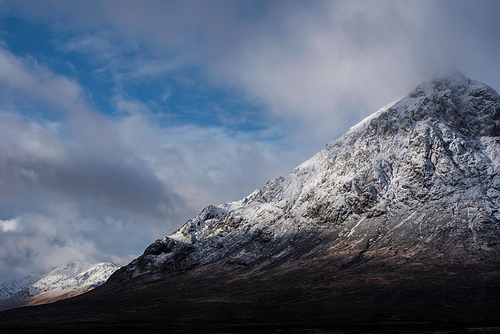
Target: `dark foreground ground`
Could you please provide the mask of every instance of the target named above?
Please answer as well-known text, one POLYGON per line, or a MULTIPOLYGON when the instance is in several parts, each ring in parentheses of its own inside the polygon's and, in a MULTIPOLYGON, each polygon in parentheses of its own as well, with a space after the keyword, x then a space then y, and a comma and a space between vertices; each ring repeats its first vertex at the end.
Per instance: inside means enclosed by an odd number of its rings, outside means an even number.
POLYGON ((1 327, 1 333, 128 333, 340 333, 433 333, 437 334, 458 333, 474 333, 478 334, 487 333, 500 333, 500 327, 495 324, 487 323, 452 324, 448 323, 370 323, 354 324, 331 322, 324 320, 296 321, 292 320, 277 320, 268 322, 251 320, 218 320, 201 319, 191 320, 181 319, 176 321, 162 322, 126 322, 114 323, 106 322, 102 323, 98 322, 43 324, 25 326, 21 325, 1 327))
POLYGON ((108 283, 84 295, 50 304, 16 309, 0 312, 0 333, 87 333, 274 333, 500 333, 500 271, 496 266, 488 267, 481 266, 431 267, 418 262, 402 266, 376 263, 366 263, 339 270, 327 270, 326 263, 317 262, 314 266, 286 268, 257 272, 241 270, 230 273, 196 270, 153 282, 136 281, 108 283))

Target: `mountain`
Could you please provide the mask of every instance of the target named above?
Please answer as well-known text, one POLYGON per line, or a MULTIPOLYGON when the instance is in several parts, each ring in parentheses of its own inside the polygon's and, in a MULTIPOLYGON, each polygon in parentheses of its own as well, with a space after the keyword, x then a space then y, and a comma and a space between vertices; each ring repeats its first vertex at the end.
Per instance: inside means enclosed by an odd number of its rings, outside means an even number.
POLYGON ((447 72, 421 84, 406 97, 377 111, 285 176, 276 178, 241 200, 216 206, 209 206, 174 233, 151 244, 141 256, 112 274, 106 283, 86 294, 28 311, 20 309, 0 313, 0 323, 16 324, 28 320, 32 323, 49 322, 66 323, 77 320, 89 324, 93 322, 139 324, 173 330, 189 327, 190 331, 232 332, 237 331, 271 332, 277 329, 312 331, 351 326, 361 322, 365 332, 373 331, 373 326, 390 326, 389 331, 398 333, 404 330, 427 331, 430 327, 446 331, 449 326, 488 326, 500 330, 500 98, 492 88, 454 72, 447 72))
POLYGON ((73 262, 57 268, 46 275, 31 275, 18 279, 9 281, 0 285, 0 309, 5 309, 27 305, 36 305, 48 303, 78 295, 93 289, 98 286, 103 284, 120 266, 107 262, 92 264, 80 262, 73 262))
POLYGON ((294 265, 296 260, 327 258, 332 266, 339 268, 369 258, 379 261, 418 263, 422 258, 451 265, 466 263, 495 263, 499 260, 500 223, 499 201, 500 195, 500 97, 494 90, 459 73, 449 73, 428 83, 421 84, 404 99, 386 106, 350 129, 347 133, 285 176, 274 179, 242 200, 217 206, 209 206, 172 235, 158 240, 147 248, 143 255, 113 275, 111 280, 128 280, 133 279, 154 280, 170 274, 205 267, 231 271, 241 268, 262 269, 294 265))

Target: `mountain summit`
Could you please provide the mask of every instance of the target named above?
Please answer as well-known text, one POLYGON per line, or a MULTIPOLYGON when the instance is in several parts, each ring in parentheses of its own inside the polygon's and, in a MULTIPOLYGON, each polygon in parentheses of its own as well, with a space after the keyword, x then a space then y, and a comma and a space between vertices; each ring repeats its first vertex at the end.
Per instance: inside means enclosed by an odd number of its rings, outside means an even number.
POLYGON ((0 313, 0 323, 97 321, 119 323, 125 322, 163 324, 170 329, 190 323, 196 331, 235 332, 235 324, 254 324, 256 333, 288 324, 290 329, 333 328, 339 324, 366 323, 406 324, 417 331, 428 329, 415 324, 500 321, 500 96, 492 89, 459 73, 446 73, 420 85, 406 97, 377 111, 285 176, 276 178, 241 200, 216 206, 209 206, 174 233, 151 244, 140 257, 114 272, 105 284, 80 296, 37 308, 31 313, 20 309, 0 313))
POLYGON ((288 175, 271 180, 265 186, 239 201, 208 207, 172 235, 158 240, 149 246, 141 257, 119 270, 111 278, 112 282, 140 279, 150 281, 192 270, 235 272, 239 270, 256 272, 272 268, 288 269, 315 260, 329 261, 329 270, 337 270, 367 261, 418 264, 429 262, 449 265, 498 263, 500 252, 499 198, 500 192, 500 97, 494 90, 459 73, 452 72, 437 77, 430 82, 421 84, 406 97, 379 110, 352 128, 340 138, 327 144, 326 148, 294 169, 288 175))

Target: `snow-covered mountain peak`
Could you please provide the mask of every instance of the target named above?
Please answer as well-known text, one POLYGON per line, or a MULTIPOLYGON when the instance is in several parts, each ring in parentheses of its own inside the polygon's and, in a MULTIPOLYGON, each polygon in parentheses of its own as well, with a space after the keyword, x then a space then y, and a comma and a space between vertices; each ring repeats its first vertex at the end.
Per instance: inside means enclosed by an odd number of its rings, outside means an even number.
POLYGON ((75 261, 58 267, 46 275, 35 283, 34 286, 36 288, 40 288, 44 290, 49 290, 54 287, 59 285, 65 281, 73 278, 79 274, 89 269, 95 265, 88 263, 75 261))
POLYGON ((430 81, 431 82, 441 81, 458 84, 461 86, 466 86, 470 84, 473 80, 472 80, 466 76, 461 72, 456 70, 444 70, 435 74, 433 77, 430 81))

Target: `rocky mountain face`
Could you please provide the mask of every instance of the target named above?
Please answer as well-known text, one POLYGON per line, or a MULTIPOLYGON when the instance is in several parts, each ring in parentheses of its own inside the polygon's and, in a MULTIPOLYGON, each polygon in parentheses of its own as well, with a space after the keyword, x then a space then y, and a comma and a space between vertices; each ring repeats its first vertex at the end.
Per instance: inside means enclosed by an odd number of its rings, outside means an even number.
POLYGON ((459 73, 447 73, 419 86, 406 97, 381 109, 352 128, 340 138, 327 144, 326 148, 291 171, 288 175, 271 180, 265 186, 239 201, 208 207, 173 234, 151 244, 139 258, 116 272, 110 280, 118 282, 137 279, 151 281, 192 270, 214 270, 232 272, 243 269, 256 271, 279 267, 286 268, 311 259, 328 259, 330 267, 339 270, 362 260, 382 261, 401 264, 430 262, 450 265, 471 264, 496 265, 500 258, 500 98, 492 88, 470 79, 459 73))
POLYGON ((92 264, 80 262, 73 262, 57 268, 46 275, 30 275, 17 280, 8 281, 0 285, 0 309, 5 309, 27 305, 35 305, 47 303, 81 294, 102 285, 120 266, 107 262, 96 264, 92 264))

